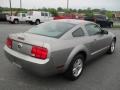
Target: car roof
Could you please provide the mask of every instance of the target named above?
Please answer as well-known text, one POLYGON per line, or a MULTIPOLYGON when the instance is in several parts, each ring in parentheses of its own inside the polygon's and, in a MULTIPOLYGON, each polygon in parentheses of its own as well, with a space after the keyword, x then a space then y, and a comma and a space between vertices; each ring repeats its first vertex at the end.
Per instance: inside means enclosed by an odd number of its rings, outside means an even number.
POLYGON ((57 20, 53 20, 53 21, 60 22, 64 22, 74 24, 78 25, 76 24, 86 25, 84 24, 95 23, 93 22, 92 22, 84 20, 71 19, 61 19, 57 20))

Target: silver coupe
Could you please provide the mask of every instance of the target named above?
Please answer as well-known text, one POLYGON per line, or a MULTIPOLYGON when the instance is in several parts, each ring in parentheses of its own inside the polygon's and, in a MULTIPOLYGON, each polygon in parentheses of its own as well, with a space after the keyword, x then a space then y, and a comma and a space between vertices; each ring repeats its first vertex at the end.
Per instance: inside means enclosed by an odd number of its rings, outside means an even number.
POLYGON ((51 75, 59 73, 64 73, 66 77, 70 79, 71 80, 76 80, 81 74, 83 70, 85 62, 94 58, 102 54, 107 53, 111 54, 115 51, 116 36, 110 32, 104 30, 98 25, 92 22, 81 20, 67 19, 63 19, 61 20, 54 20, 38 25, 23 33, 12 34, 8 36, 7 41, 6 39, 6 44, 4 47, 5 54, 11 63, 12 63, 21 68, 29 70, 37 74, 45 76, 51 75))

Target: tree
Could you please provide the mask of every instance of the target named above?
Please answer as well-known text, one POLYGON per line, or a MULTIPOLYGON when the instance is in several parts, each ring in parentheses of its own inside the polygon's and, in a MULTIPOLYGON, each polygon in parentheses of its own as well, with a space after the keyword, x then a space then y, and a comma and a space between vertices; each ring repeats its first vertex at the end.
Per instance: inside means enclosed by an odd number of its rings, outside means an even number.
POLYGON ((77 12, 77 10, 75 9, 73 9, 72 12, 77 12))
POLYGON ((108 11, 104 14, 109 18, 112 18, 113 16, 113 15, 112 11, 108 11))
POLYGON ((91 17, 93 17, 93 10, 92 12, 91 8, 89 8, 85 10, 85 12, 86 16, 91 17))
POLYGON ((106 13, 105 7, 104 9, 103 7, 100 11, 101 14, 105 15, 106 13))
POLYGON ((64 12, 64 9, 60 7, 58 7, 57 10, 58 11, 62 12, 63 10, 64 12))
POLYGON ((44 7, 40 10, 44 11, 48 11, 47 8, 44 7))
POLYGON ((2 13, 2 7, 0 7, 0 13, 2 13))
POLYGON ((79 8, 78 13, 82 13, 83 11, 84 10, 80 9, 79 8))
POLYGON ((57 16, 58 14, 56 9, 52 8, 48 8, 48 12, 50 12, 53 16, 57 16))

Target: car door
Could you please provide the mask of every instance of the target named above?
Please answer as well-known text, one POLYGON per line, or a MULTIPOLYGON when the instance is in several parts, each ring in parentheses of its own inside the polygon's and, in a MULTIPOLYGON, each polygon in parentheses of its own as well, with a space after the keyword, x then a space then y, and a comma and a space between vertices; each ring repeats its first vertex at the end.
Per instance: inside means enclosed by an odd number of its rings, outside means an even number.
POLYGON ((91 55, 97 54, 97 53, 101 52, 107 48, 108 48, 108 44, 109 45, 108 43, 111 41, 109 41, 109 37, 108 34, 102 34, 101 32, 101 28, 96 24, 88 24, 85 26, 87 33, 88 31, 89 39, 91 40, 90 45, 91 55))
POLYGON ((45 17, 44 15, 45 21, 49 21, 49 16, 48 12, 45 12, 45 17))
POLYGON ((21 21, 25 21, 26 19, 26 14, 24 13, 22 13, 21 21))
POLYGON ((41 12, 40 19, 41 22, 45 22, 45 13, 43 12, 41 12))

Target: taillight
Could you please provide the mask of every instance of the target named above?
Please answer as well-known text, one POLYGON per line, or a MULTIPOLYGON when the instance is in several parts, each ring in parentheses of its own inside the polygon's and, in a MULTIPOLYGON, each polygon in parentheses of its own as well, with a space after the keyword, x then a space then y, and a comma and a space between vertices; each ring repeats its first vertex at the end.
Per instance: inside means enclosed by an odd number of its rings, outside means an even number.
POLYGON ((33 57, 45 60, 47 58, 48 50, 46 48, 37 46, 32 46, 32 48, 31 53, 33 57))
POLYGON ((7 38, 6 43, 6 45, 10 48, 12 48, 12 44, 13 40, 9 38, 7 38))

